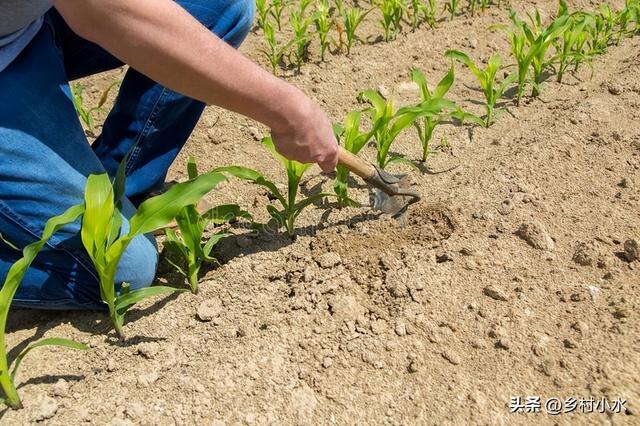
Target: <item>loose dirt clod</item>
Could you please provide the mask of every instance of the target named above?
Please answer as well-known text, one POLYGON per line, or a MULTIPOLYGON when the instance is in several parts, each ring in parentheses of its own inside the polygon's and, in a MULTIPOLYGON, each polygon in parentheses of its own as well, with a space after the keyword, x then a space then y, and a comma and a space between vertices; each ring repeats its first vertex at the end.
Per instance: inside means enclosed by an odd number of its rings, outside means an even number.
POLYGON ((633 239, 627 239, 624 244, 624 255, 627 261, 630 262, 640 259, 640 246, 637 240, 633 239))
POLYGON ((58 410, 58 404, 55 399, 45 396, 40 403, 35 414, 33 418, 34 421, 39 422, 49 419, 55 416, 58 410))
POLYGON ((508 301, 509 299, 506 293, 500 289, 497 288, 493 286, 488 286, 483 289, 483 293, 487 296, 495 300, 502 301, 508 301))
POLYGON ((552 251, 555 249, 555 243, 542 224, 538 222, 531 222, 527 223, 523 223, 518 229, 515 234, 521 238, 534 248, 541 250, 552 251))
POLYGON ((337 253, 329 252, 321 255, 318 259, 318 263, 322 268, 326 269, 334 267, 340 264, 341 260, 340 256, 337 253))
POLYGON ((441 353, 442 357, 454 365, 459 365, 461 361, 461 360, 460 356, 456 353, 450 350, 446 350, 441 353))
POLYGON ((598 254, 593 244, 592 244, 582 242, 577 245, 573 255, 572 260, 576 263, 583 266, 590 266, 595 264, 597 260, 598 254))
POLYGON ((211 321, 215 318, 219 316, 222 308, 220 301, 216 299, 210 299, 202 302, 198 307, 196 316, 200 321, 207 322, 211 321))
POLYGON ((331 315, 338 321, 355 321, 366 313, 365 308, 357 302, 354 296, 337 296, 329 301, 329 307, 331 315))

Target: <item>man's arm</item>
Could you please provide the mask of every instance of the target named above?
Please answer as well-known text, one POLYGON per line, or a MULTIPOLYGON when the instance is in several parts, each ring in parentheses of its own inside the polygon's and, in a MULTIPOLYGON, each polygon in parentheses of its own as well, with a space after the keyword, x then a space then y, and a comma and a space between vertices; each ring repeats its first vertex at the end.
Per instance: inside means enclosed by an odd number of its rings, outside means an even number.
POLYGON ((99 45, 121 60, 155 81, 187 96, 234 111, 254 119, 270 127, 274 141, 279 152, 289 158, 304 162, 316 162, 326 171, 333 170, 337 161, 337 146, 329 119, 319 106, 298 89, 267 72, 214 35, 172 0, 54 0, 54 5, 71 28, 79 35, 99 45))

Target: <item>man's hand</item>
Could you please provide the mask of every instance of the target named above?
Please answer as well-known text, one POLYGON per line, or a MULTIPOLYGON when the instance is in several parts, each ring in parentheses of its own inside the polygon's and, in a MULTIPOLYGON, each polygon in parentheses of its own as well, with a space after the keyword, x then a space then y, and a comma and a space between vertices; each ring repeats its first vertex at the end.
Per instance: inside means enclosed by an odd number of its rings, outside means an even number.
POLYGON ((172 0, 54 0, 54 5, 71 28, 79 35, 99 45, 121 60, 160 84, 190 97, 234 111, 254 119, 270 127, 278 151, 290 158, 304 162, 316 162, 326 171, 333 170, 337 162, 337 148, 329 120, 316 104, 296 88, 272 75, 242 55, 208 30, 172 0))
POLYGON ((288 158, 305 163, 317 163, 326 173, 335 169, 338 159, 338 145, 329 119, 323 111, 304 94, 300 93, 300 98, 297 102, 293 100, 296 109, 282 127, 273 127, 271 131, 273 141, 278 152, 288 158))

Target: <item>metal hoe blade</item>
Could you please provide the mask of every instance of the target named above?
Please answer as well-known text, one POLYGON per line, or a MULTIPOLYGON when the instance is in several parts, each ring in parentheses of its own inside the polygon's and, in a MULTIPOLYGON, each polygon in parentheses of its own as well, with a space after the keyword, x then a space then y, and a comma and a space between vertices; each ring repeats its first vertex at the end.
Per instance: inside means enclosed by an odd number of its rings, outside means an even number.
POLYGON ((366 180, 368 183, 379 189, 374 193, 373 208, 382 212, 388 214, 397 219, 402 217, 406 212, 409 206, 421 200, 422 196, 417 191, 407 188, 407 183, 406 175, 397 176, 389 173, 375 166, 377 174, 366 180))

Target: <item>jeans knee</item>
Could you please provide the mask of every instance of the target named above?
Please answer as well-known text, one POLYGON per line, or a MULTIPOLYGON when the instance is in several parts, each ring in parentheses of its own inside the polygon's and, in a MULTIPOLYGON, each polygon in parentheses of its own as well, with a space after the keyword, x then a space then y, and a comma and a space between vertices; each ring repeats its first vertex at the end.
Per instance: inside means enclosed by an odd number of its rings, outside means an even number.
POLYGON ((116 283, 128 283, 133 290, 147 287, 151 285, 154 281, 157 270, 158 260, 158 250, 153 236, 141 235, 133 239, 122 257, 116 274, 116 283))
POLYGON ((239 47, 246 37, 252 27, 255 15, 255 0, 225 0, 221 1, 207 0, 191 0, 182 4, 182 0, 178 0, 192 15, 211 30, 217 35, 235 48, 239 47))

